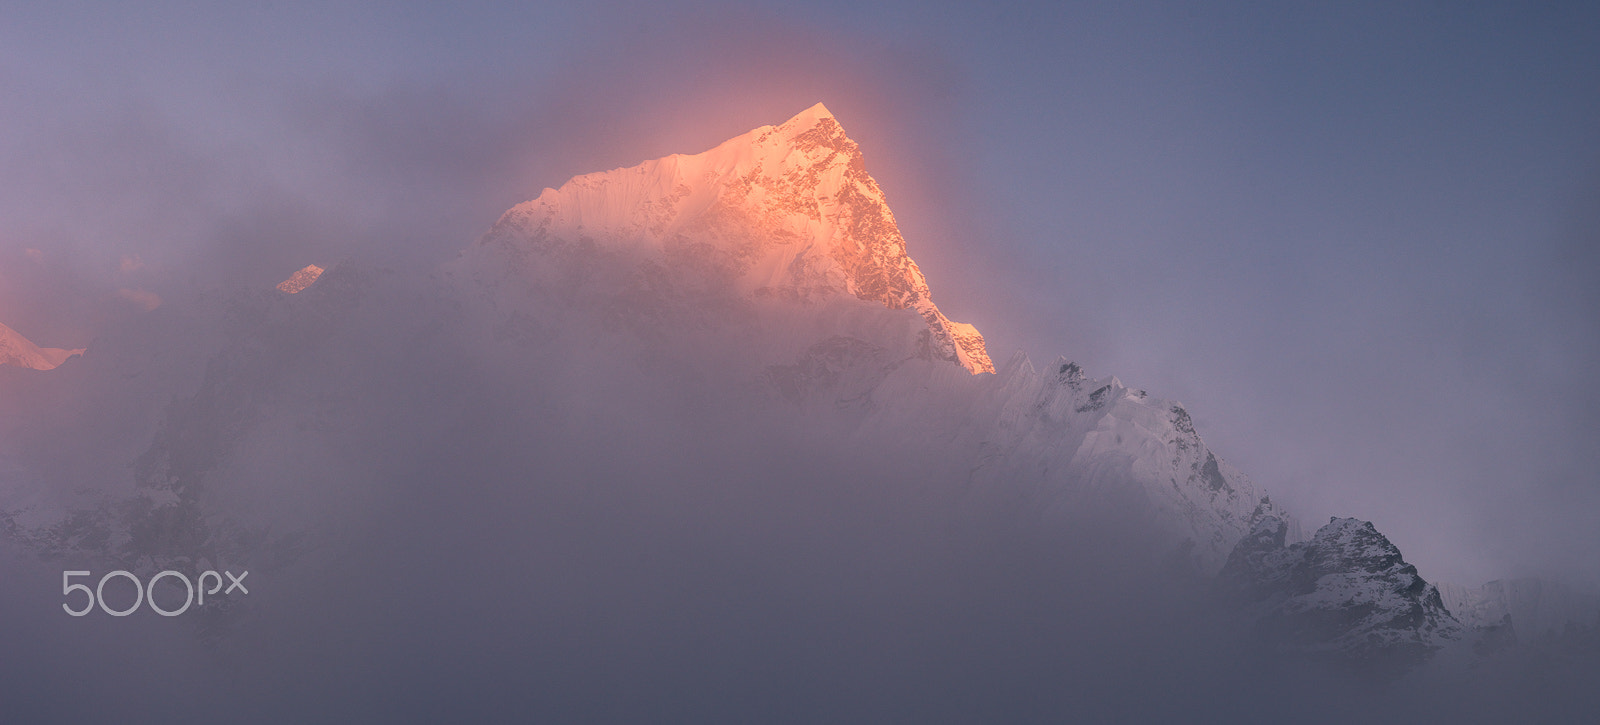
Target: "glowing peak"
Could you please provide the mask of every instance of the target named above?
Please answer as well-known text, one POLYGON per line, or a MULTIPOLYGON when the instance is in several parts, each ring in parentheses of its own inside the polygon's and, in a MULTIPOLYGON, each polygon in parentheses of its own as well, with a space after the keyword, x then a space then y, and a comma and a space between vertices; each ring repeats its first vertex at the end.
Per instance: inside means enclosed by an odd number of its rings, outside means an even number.
POLYGON ((515 254, 597 242, 636 253, 679 255, 692 241, 701 254, 723 255, 730 282, 741 292, 757 298, 807 301, 842 293, 896 310, 914 309, 928 325, 927 354, 975 372, 994 373, 981 335, 974 327, 950 321, 933 303, 926 279, 911 257, 881 188, 867 172, 860 149, 823 104, 818 103, 777 126, 762 126, 700 154, 678 154, 627 168, 578 176, 507 212, 479 245, 493 244, 515 254))
POLYGON ((823 119, 834 119, 833 114, 827 109, 823 103, 819 102, 798 114, 782 124, 782 127, 798 129, 811 127, 823 119))

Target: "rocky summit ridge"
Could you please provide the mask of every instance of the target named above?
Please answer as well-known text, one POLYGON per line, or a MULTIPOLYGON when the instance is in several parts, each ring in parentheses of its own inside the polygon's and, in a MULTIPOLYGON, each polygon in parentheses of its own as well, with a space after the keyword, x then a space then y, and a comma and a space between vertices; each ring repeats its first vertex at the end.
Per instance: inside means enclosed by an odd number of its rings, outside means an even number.
POLYGON ((1285 542, 1286 523, 1274 517, 1263 517, 1238 544, 1218 576, 1255 619, 1257 630, 1276 647, 1314 654, 1330 654, 1354 659, 1383 658, 1416 662, 1463 638, 1467 631, 1444 606, 1437 588, 1422 578, 1415 567, 1405 561, 1399 549, 1370 523, 1352 518, 1333 518, 1307 541, 1289 544, 1285 542))

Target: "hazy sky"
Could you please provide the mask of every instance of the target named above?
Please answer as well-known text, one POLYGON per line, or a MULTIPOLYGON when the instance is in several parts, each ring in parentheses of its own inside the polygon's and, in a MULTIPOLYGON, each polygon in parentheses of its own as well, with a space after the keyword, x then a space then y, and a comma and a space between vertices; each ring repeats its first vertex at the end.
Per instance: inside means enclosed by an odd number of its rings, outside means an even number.
POLYGON ((997 360, 1020 348, 1042 365, 1060 354, 1189 407, 1208 442, 1313 525, 1334 514, 1374 520, 1429 577, 1465 582, 1561 569, 1600 582, 1600 294, 1600 10, 1591 4, 1066 4, 599 4, 582 9, 528 4, 277 4, 265 9, 221 9, 201 4, 0 6, 0 319, 43 345, 75 347, 154 302, 212 284, 272 284, 307 263, 331 264, 352 255, 410 266, 444 260, 485 230, 503 209, 573 175, 697 150, 825 101, 864 150, 944 311, 985 331, 997 360))

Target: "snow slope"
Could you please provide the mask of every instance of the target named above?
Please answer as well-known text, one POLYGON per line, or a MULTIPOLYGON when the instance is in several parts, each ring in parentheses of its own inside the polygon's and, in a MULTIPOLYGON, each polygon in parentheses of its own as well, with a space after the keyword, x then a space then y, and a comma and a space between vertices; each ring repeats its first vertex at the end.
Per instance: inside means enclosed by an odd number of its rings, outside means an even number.
POLYGON ((0 323, 0 365, 42 370, 54 369, 70 358, 85 353, 84 349, 73 350, 52 348, 41 348, 8 326, 0 323))

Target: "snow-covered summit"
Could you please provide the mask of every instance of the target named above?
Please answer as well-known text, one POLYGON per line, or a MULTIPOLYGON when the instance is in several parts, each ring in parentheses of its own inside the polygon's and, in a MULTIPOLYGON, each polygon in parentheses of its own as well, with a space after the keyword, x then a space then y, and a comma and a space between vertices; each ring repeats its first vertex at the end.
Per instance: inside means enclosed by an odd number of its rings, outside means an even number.
POLYGON ((949 320, 933 302, 926 279, 910 255, 880 186, 866 171, 862 152, 820 102, 778 126, 762 126, 697 155, 676 154, 631 167, 579 176, 507 211, 479 245, 503 253, 489 265, 513 264, 533 253, 559 257, 595 247, 633 259, 641 268, 693 266, 702 279, 714 278, 746 297, 813 303, 844 294, 896 309, 913 309, 927 324, 931 356, 958 364, 974 373, 995 371, 981 335, 974 327, 949 320))

